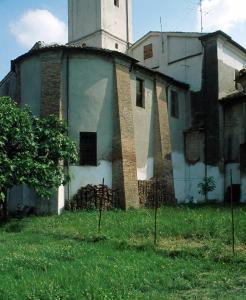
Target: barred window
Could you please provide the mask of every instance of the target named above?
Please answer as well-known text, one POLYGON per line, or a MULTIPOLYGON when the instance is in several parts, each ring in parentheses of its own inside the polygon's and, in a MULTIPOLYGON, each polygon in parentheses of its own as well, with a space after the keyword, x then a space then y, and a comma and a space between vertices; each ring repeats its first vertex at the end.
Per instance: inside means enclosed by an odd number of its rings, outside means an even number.
POLYGON ((80 132, 80 165, 96 166, 97 164, 97 133, 95 132, 80 132))

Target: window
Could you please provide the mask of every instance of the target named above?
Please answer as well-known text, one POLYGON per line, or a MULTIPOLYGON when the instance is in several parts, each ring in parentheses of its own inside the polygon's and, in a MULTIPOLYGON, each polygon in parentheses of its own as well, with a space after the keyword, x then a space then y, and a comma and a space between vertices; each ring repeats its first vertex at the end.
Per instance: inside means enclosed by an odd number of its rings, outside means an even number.
POLYGON ((178 93, 175 91, 171 91, 171 116, 175 118, 179 118, 179 104, 178 93))
POLYGON ((119 48, 118 43, 115 43, 115 48, 118 49, 119 48))
POLYGON ((153 57, 153 48, 152 44, 147 44, 149 45, 145 45, 144 48, 144 60, 148 59, 149 58, 153 57))
POLYGON ((234 77, 235 85, 235 89, 238 90, 240 89, 240 85, 237 81, 239 75, 239 71, 237 70, 235 70, 234 77))
POLYGON ((142 79, 138 78, 136 78, 136 106, 144 108, 144 81, 142 79))
POLYGON ((119 0, 114 0, 114 5, 118 7, 119 7, 119 0))
POLYGON ((97 133, 95 132, 80 132, 80 165, 96 166, 97 164, 97 133))

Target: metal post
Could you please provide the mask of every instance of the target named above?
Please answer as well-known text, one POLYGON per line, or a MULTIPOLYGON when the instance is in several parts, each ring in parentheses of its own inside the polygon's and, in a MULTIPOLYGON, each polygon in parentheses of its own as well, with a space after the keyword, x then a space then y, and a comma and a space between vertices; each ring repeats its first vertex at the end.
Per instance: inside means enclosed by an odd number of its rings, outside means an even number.
POLYGON ((231 201, 231 221, 232 229, 231 227, 232 231, 232 250, 234 256, 235 250, 235 234, 234 217, 234 213, 233 196, 233 186, 232 181, 233 183, 232 178, 232 170, 230 170, 230 174, 231 186, 231 191, 230 195, 231 201))
POLYGON ((99 216, 98 229, 99 234, 101 231, 101 226, 102 210, 102 203, 104 195, 104 179, 103 177, 102 186, 102 191, 99 204, 99 216))

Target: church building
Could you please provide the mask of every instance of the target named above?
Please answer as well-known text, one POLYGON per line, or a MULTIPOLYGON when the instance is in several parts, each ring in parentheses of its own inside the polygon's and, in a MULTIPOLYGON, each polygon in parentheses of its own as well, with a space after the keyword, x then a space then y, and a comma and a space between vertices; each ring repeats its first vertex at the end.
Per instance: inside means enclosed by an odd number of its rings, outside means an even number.
POLYGON ((78 163, 67 167, 72 180, 66 187, 60 187, 57 193, 51 201, 41 203, 36 197, 34 192, 24 186, 16 187, 10 192, 9 205, 12 210, 16 209, 17 203, 22 206, 26 205, 35 207, 38 212, 48 212, 59 213, 64 207, 65 201, 71 199, 81 187, 90 184, 96 185, 101 184, 103 177, 106 185, 119 191, 120 199, 119 206, 125 209, 132 207, 139 207, 138 180, 148 180, 152 178, 162 179, 166 178, 172 187, 173 184, 170 135, 167 101, 167 94, 171 94, 182 103, 178 112, 177 105, 173 107, 173 114, 182 115, 178 122, 178 126, 185 126, 185 107, 189 97, 189 86, 166 75, 138 64, 137 60, 126 54, 132 42, 131 5, 131 0, 85 0, 69 0, 69 41, 67 45, 47 45, 38 41, 31 50, 13 61, 10 73, 3 80, 0 85, 0 95, 10 95, 18 102, 21 107, 28 104, 36 115, 44 116, 55 114, 67 122, 69 129, 69 135, 77 144, 80 157, 78 163))

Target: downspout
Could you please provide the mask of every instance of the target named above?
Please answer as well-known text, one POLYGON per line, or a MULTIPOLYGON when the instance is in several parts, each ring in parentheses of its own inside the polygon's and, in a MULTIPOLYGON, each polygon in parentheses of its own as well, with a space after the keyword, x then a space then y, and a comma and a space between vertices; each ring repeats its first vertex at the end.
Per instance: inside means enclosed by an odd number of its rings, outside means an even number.
MULTIPOLYGON (((202 99, 204 103, 204 100, 207 100, 207 62, 205 46, 204 42, 201 39, 201 43, 203 47, 204 61, 204 71, 203 73, 204 79, 202 83, 204 86, 202 84, 202 99)), ((204 162, 205 166, 204 173, 205 180, 207 180, 208 171, 207 166, 207 146, 208 148, 207 141, 207 122, 208 122, 207 118, 208 118, 207 114, 207 110, 205 110, 204 119, 204 125, 205 129, 204 136, 204 162)), ((205 193, 205 200, 207 203, 208 197, 208 193, 206 188, 205 193)))
MULTIPOLYGON (((67 134, 69 137, 69 79, 70 73, 69 71, 70 67, 70 63, 69 56, 67 53, 66 60, 66 114, 67 128, 67 134)), ((67 199, 69 202, 70 198, 70 181, 68 181, 67 188, 67 199)), ((70 178, 69 174, 70 172, 70 164, 68 161, 67 168, 67 174, 70 178)))
POLYGON ((130 46, 129 37, 129 4, 128 0, 126 0, 126 29, 127 45, 127 50, 128 50, 130 46))

